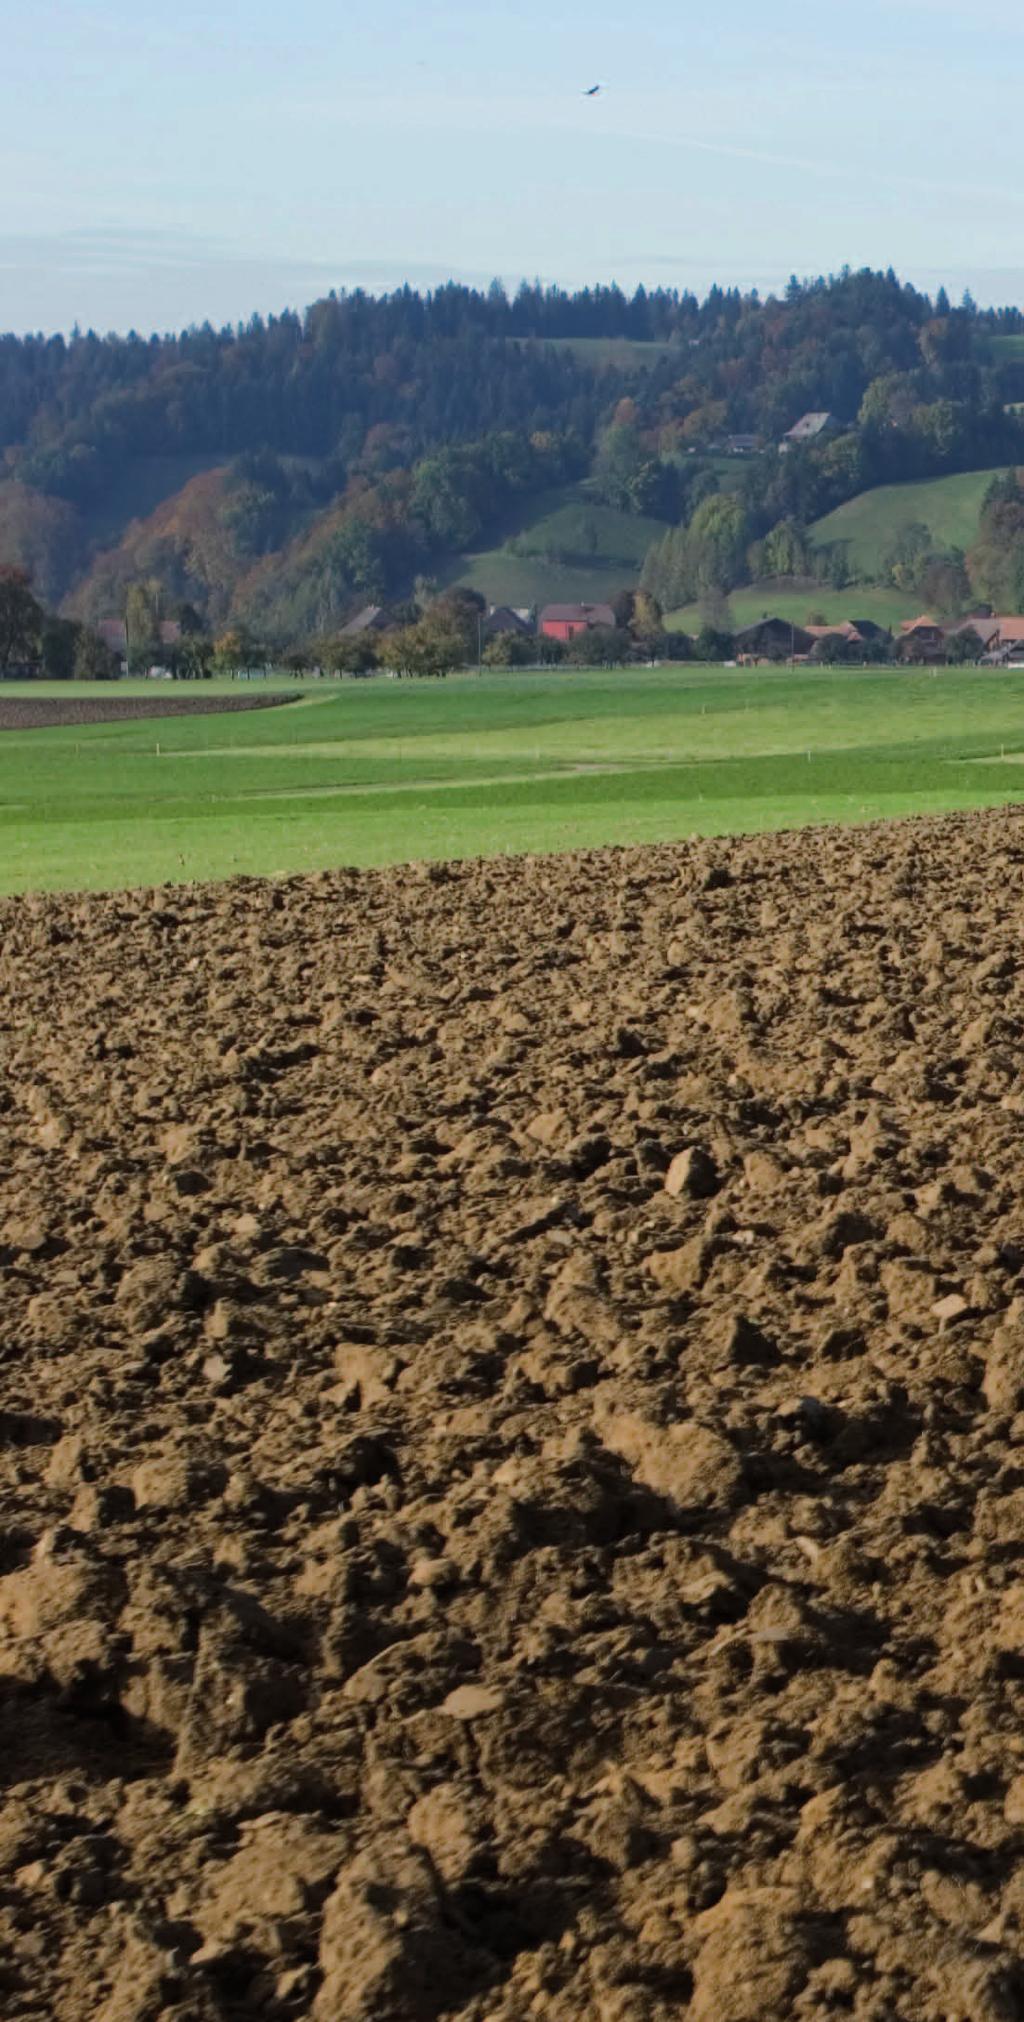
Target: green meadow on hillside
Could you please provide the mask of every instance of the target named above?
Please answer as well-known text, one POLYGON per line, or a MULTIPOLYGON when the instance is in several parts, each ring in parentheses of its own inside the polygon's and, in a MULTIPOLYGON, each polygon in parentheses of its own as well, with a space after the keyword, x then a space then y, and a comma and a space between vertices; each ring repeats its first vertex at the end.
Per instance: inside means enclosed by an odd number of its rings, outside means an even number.
POLYGON ((632 339, 624 337, 560 337, 544 339, 553 349, 570 352, 578 363, 598 370, 611 368, 625 372, 648 369, 667 356, 676 356, 682 360, 685 355, 679 346, 670 342, 632 339))
POLYGON ((0 889, 100 888, 434 858, 555 850, 865 819, 1024 800, 1024 674, 946 671, 728 670, 690 665, 656 670, 454 677, 443 684, 372 681, 308 686, 299 702, 277 711, 0 733, 0 889))
MULTIPOLYGON (((767 615, 779 616, 800 625, 810 621, 812 614, 819 614, 824 623, 836 623, 859 616, 889 628, 918 613, 920 599, 899 590, 860 585, 837 591, 809 579, 796 585, 788 578, 777 582, 767 581, 737 589, 729 596, 729 606, 736 629, 744 628, 767 615)), ((700 605, 694 604, 666 614, 666 629, 698 633, 704 621, 700 605)))
POLYGON ((986 469, 916 482, 879 487, 860 494, 811 526, 810 535, 816 545, 844 544, 851 573, 867 583, 879 577, 884 555, 896 536, 910 524, 921 523, 927 526, 936 546, 968 549, 976 539, 982 502, 992 481, 1001 471, 986 469))
POLYGON ((666 532, 666 523, 656 518, 626 513, 599 502, 585 483, 543 493, 527 503, 500 543, 479 553, 456 558, 452 580, 481 592, 492 604, 539 605, 555 601, 601 601, 635 582, 649 546, 666 532))
POLYGON ((477 590, 491 605, 508 605, 514 608, 542 607, 551 602, 602 602, 635 581, 636 571, 610 564, 564 564, 533 559, 521 559, 497 549, 460 559, 459 574, 453 579, 458 586, 477 590))

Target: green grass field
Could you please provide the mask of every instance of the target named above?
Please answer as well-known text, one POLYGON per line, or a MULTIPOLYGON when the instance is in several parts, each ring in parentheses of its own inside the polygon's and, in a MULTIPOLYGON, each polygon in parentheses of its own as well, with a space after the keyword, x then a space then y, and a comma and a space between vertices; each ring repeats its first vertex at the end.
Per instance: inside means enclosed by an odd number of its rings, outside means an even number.
POLYGON ((373 681, 305 689, 301 702, 278 712, 0 733, 0 889, 97 888, 442 857, 567 849, 862 819, 1024 800, 1024 674, 944 671, 730 670, 685 666, 651 671, 460 677, 438 685, 373 681))
MULTIPOLYGON (((783 583, 762 582, 733 591, 728 601, 737 630, 754 623, 766 615, 778 616, 798 624, 806 623, 812 613, 820 613, 826 624, 862 616, 889 628, 918 613, 920 599, 894 589, 862 586, 836 591, 810 581, 794 587, 790 578, 783 583)), ((695 604, 666 614, 665 628, 698 633, 704 621, 700 607, 695 604)))
POLYGON ((816 545, 844 543, 851 572, 866 582, 878 576, 883 557, 898 532, 914 522, 926 524, 937 546, 969 548, 977 537, 981 503, 998 470, 980 470, 941 478, 880 487, 864 492, 813 524, 809 532, 816 545))

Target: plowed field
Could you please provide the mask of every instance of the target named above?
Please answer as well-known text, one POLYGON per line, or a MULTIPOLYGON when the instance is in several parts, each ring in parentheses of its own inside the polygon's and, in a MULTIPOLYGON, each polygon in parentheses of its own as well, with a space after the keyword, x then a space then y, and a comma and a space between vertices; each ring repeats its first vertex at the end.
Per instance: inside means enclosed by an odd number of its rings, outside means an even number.
POLYGON ((24 731, 46 728, 125 723, 156 718, 190 717, 243 712, 279 706, 297 698, 287 695, 226 695, 222 693, 174 694, 158 688, 148 695, 98 697, 94 694, 78 696, 72 691, 60 696, 36 697, 0 694, 0 731, 24 731))
POLYGON ((11 2022, 263 2022, 784 2022, 1008 2022, 1024 2013, 1024 816, 999 814, 769 838, 106 896, 7 900, 1 907, 2 1215, 0 2009, 11 2022))

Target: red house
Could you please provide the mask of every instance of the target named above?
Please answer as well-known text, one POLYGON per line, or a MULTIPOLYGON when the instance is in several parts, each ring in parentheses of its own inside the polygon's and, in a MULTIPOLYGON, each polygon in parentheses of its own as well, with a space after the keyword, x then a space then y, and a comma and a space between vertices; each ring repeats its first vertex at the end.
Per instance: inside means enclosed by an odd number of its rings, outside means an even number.
POLYGON ((606 604, 552 604, 541 610, 537 628, 542 634, 567 643, 579 633, 599 627, 615 628, 615 616, 611 606, 606 604))

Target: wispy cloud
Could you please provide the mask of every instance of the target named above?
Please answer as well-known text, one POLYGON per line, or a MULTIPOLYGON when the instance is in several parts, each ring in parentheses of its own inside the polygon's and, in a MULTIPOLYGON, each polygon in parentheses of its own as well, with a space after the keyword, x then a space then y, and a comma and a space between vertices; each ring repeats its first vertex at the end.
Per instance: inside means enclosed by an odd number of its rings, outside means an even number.
MULTIPOLYGON (((388 291, 405 283, 422 288, 436 287, 451 277, 452 268, 441 260, 378 258, 305 259, 253 254, 181 229, 149 233, 138 229, 100 226, 53 235, 0 234, 0 328, 19 331, 79 326, 107 330, 165 331, 208 320, 219 325, 247 319, 252 313, 299 309, 331 289, 364 287, 370 292, 388 291)), ((494 270, 462 269, 457 276, 469 285, 488 286, 494 270)), ((511 286, 520 275, 503 276, 511 286)))

